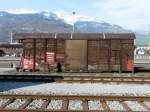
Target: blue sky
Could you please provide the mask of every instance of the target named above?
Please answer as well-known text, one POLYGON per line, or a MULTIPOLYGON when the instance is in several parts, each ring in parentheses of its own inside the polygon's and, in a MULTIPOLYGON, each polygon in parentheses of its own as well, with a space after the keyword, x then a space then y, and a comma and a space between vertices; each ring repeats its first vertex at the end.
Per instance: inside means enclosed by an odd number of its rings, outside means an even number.
POLYGON ((48 10, 54 12, 60 12, 67 15, 72 14, 72 11, 76 11, 77 15, 79 14, 82 15, 90 16, 94 18, 98 21, 103 21, 122 26, 127 29, 130 29, 140 31, 148 31, 150 23, 150 0, 0 0, 0 10, 21 9, 36 10, 40 11, 44 10, 48 10))

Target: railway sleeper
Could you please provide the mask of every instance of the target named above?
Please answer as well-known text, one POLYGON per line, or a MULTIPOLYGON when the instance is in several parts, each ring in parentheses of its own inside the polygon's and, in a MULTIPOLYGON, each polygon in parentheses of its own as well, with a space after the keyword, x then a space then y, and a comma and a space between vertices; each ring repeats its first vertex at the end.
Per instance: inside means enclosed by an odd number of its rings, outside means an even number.
MULTIPOLYGON (((124 109, 125 110, 120 110, 116 109, 115 112, 120 112, 118 111, 124 112, 122 111, 128 112, 132 112, 133 110, 127 105, 126 101, 137 101, 138 103, 139 104, 148 111, 150 110, 150 108, 143 103, 145 101, 149 102, 150 104, 150 97, 142 97, 124 96, 48 96, 34 95, 28 96, 30 95, 1 95, 0 98, 1 99, 5 98, 10 99, 0 107, 0 112, 31 112, 29 111, 36 112, 41 112, 41 111, 45 112, 50 111, 54 112, 56 111, 69 112, 88 111, 86 112, 103 111, 107 112, 113 111, 110 106, 107 102, 110 101, 116 101, 120 103, 124 109), (19 108, 15 109, 10 109, 4 108, 8 105, 14 102, 15 102, 16 99, 21 99, 19 98, 23 99, 27 99, 25 103, 20 106, 19 108), (41 105, 41 107, 36 110, 37 109, 27 109, 26 107, 36 99, 40 99, 44 101, 41 105), (47 107, 52 100, 62 100, 62 104, 60 109, 47 109, 47 107), (89 101, 95 101, 95 100, 100 102, 102 109, 99 108, 98 110, 90 110, 89 107, 89 101), (71 101, 75 100, 83 102, 82 103, 80 106, 83 108, 81 109, 69 109, 70 101, 73 100, 71 101)), ((77 105, 79 106, 78 103, 77 105)))

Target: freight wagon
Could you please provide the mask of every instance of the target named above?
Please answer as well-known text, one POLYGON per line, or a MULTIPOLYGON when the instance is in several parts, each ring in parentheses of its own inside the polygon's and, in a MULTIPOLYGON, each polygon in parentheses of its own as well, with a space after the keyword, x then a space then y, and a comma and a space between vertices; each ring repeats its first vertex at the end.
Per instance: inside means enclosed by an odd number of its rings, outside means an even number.
POLYGON ((63 71, 65 72, 69 71, 84 72, 133 72, 134 70, 134 41, 135 37, 134 33, 15 33, 13 36, 14 39, 21 43, 22 43, 23 47, 22 61, 22 69, 26 69, 34 71, 36 71, 36 69, 47 71, 47 70, 51 71, 55 71, 57 63, 60 62, 63 67, 63 71))

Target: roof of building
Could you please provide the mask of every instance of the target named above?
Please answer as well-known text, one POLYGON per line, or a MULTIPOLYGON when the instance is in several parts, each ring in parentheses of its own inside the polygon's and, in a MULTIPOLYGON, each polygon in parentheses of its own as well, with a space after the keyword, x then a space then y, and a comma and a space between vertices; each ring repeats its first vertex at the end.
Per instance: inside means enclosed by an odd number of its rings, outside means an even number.
POLYGON ((19 43, 17 44, 4 43, 1 43, 0 46, 0 48, 22 48, 23 47, 22 44, 19 43))
POLYGON ((82 39, 80 40, 87 39, 98 39, 96 40, 101 39, 134 39, 136 38, 134 33, 15 33, 13 34, 13 38, 14 40, 29 39, 43 39, 41 38, 45 39, 43 38, 48 39, 71 39, 78 40, 82 39))

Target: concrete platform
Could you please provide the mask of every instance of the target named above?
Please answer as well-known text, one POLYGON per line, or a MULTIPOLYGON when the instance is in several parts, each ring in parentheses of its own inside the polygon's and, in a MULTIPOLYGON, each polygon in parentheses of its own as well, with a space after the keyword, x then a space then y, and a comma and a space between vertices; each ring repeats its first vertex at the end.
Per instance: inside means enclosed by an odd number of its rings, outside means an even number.
POLYGON ((15 71, 15 68, 0 68, 0 73, 8 72, 15 71))

